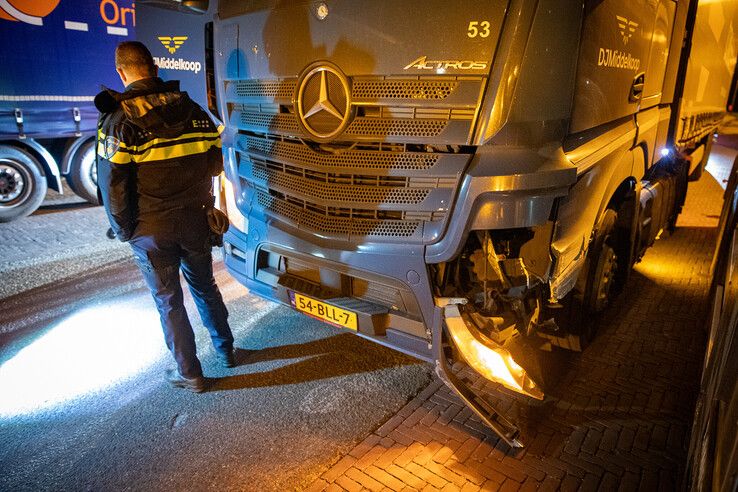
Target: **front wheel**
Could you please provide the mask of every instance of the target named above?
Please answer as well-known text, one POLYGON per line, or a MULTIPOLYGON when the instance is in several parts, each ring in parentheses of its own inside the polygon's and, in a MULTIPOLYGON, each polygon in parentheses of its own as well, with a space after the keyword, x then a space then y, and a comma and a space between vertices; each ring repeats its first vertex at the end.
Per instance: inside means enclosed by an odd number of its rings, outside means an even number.
POLYGON ((27 216, 34 212, 41 204, 46 194, 47 184, 40 165, 32 155, 23 150, 8 146, 0 145, 0 222, 7 222, 27 216))
POLYGON ((616 231, 617 213, 611 209, 607 209, 599 220, 594 238, 588 250, 585 269, 582 273, 583 277, 578 292, 572 292, 562 304, 567 307, 565 315, 571 330, 578 339, 580 349, 586 347, 594 338, 598 329, 599 314, 605 310, 614 297, 617 291, 614 287, 617 279, 618 267, 618 250, 616 240, 616 231))
POLYGON ((100 205, 97 194, 97 170, 95 164, 95 142, 94 139, 81 145, 72 158, 70 166, 70 172, 66 177, 69 185, 76 194, 90 203, 96 205, 100 205))
POLYGON ((588 254, 588 266, 587 285, 584 296, 584 307, 587 312, 593 314, 599 314, 607 307, 614 296, 615 292, 613 288, 618 270, 618 258, 615 239, 617 212, 608 208, 600 219, 597 232, 588 254))

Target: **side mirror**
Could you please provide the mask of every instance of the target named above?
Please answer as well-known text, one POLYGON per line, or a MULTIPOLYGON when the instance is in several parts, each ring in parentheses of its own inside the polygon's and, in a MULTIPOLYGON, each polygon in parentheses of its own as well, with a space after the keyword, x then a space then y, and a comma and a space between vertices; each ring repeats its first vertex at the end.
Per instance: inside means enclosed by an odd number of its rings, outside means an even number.
POLYGON ((201 14, 206 13, 209 7, 209 0, 139 0, 138 3, 154 7, 162 8, 170 10, 174 10, 185 13, 196 14, 201 14))

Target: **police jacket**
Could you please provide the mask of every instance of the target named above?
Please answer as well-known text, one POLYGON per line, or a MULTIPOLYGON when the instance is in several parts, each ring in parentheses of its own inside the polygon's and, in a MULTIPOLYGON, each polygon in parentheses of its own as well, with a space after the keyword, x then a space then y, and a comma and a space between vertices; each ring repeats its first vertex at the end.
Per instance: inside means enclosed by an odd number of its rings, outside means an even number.
POLYGON ((98 186, 112 229, 120 240, 127 241, 136 235, 147 234, 161 234, 187 227, 187 218, 190 214, 201 213, 212 204, 212 177, 222 172, 222 154, 218 129, 203 109, 189 98, 186 92, 180 92, 178 81, 165 82, 156 76, 134 82, 122 93, 107 89, 96 96, 95 103, 100 113, 97 142, 98 186))

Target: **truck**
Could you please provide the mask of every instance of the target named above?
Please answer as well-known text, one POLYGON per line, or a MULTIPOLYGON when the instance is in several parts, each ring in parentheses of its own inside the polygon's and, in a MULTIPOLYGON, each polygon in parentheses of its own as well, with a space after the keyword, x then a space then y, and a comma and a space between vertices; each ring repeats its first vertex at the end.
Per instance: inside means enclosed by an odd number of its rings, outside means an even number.
POLYGON ((114 49, 120 41, 133 39, 135 35, 136 14, 134 0, 45 0, 41 1, 1 0, 0 5, 0 151, 0 222, 7 222, 32 214, 41 204, 48 188, 63 194, 61 178, 65 177, 70 189, 90 203, 97 204, 95 157, 95 141, 97 113, 92 101, 102 85, 119 89, 121 84, 115 72, 114 49))
MULTIPOLYGON (((174 4, 158 1, 145 0, 137 3, 137 25, 135 35, 136 40, 141 42, 149 49, 158 68, 158 74, 163 80, 179 80, 180 90, 187 92, 189 97, 217 119, 209 110, 213 103, 208 101, 208 95, 206 83, 206 62, 205 58, 206 48, 206 26, 213 26, 208 21, 215 14, 215 3, 200 10, 185 9, 181 12, 173 12, 172 8, 180 6, 179 1, 174 4)), ((185 6, 192 3, 184 1, 185 6)))
MULTIPOLYGON (((711 268, 710 301, 708 321, 705 325, 707 337, 707 348, 702 366, 702 377, 692 427, 686 469, 682 489, 692 491, 729 490, 738 488, 738 457, 734 451, 738 446, 738 434, 735 429, 738 422, 738 373, 736 366, 738 362, 738 320, 735 315, 738 301, 733 281, 738 272, 736 244, 738 244, 738 134, 731 128, 730 134, 721 136, 717 143, 733 151, 734 161, 727 180, 719 222, 717 227, 716 242, 711 268)), ((735 120, 736 115, 731 115, 731 119, 735 120)))
MULTIPOLYGON (((229 273, 255 293, 328 323, 433 364, 439 377, 510 446, 523 446, 517 424, 480 393, 470 374, 528 402, 544 400, 551 383, 535 356, 542 351, 584 349, 596 332, 594 320, 627 285, 631 268, 662 233, 675 227, 691 179, 698 179, 709 154, 712 138, 724 113, 736 59, 737 1, 701 2, 694 0, 497 0, 469 2, 354 0, 252 1, 219 0, 205 29, 205 75, 210 110, 225 124, 223 139, 225 175, 220 193, 232 226, 224 237, 224 261, 229 273)), ((175 2, 178 9, 208 10, 208 1, 175 2)))

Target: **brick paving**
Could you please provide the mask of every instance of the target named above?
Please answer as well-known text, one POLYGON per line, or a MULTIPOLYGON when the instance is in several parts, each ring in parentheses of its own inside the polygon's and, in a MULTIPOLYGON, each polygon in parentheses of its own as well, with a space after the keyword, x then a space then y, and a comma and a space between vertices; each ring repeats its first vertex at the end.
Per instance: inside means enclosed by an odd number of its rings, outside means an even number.
POLYGON ((0 241, 3 253, 0 259, 0 271, 5 271, 13 268, 15 264, 26 260, 48 257, 50 253, 89 247, 96 243, 111 243, 104 235, 109 226, 103 208, 90 205, 72 193, 65 184, 63 196, 50 189, 41 207, 32 215, 12 222, 0 224, 0 241))
POLYGON ((320 475, 307 491, 378 491, 423 490, 500 491, 557 490, 668 491, 680 488, 704 350, 709 269, 723 190, 708 173, 701 181, 691 184, 686 206, 675 233, 658 241, 635 268, 624 292, 598 322, 598 338, 581 354, 555 352, 549 356, 559 365, 550 375, 556 382, 545 402, 531 406, 493 384, 477 379, 472 384, 519 424, 526 447, 512 450, 492 432, 439 380, 434 381, 395 415, 320 475))
POLYGON ((0 223, 0 299, 34 288, 60 281, 130 257, 130 247, 118 241, 107 239, 105 234, 109 226, 103 208, 91 206, 75 195, 65 185, 65 193, 61 195, 49 189, 41 208, 30 216, 7 223, 0 223))

